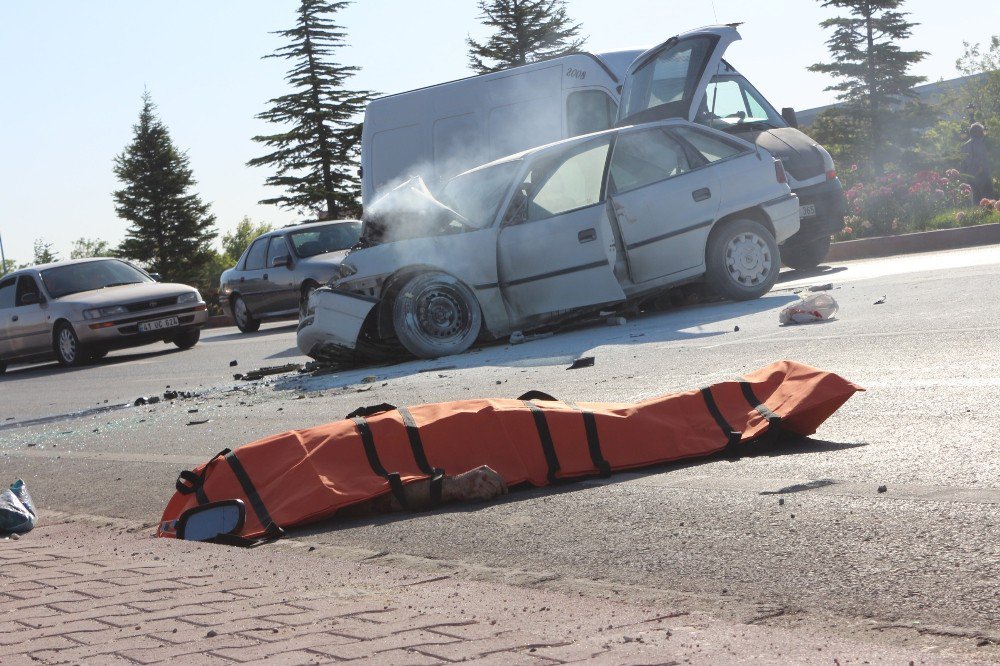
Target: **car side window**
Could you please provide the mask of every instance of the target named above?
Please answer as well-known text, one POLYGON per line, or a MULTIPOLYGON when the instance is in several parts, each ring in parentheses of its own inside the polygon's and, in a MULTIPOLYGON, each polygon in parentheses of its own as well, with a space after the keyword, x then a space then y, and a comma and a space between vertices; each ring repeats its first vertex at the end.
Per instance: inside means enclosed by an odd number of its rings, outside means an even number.
POLYGON ((283 236, 274 236, 271 239, 267 254, 267 258, 265 266, 269 268, 274 266, 274 259, 281 256, 289 257, 289 253, 286 241, 283 236))
POLYGON ((16 277, 11 277, 0 281, 0 309, 10 308, 14 307, 15 297, 15 287, 16 277))
POLYGON ((622 133, 619 137, 614 149, 611 165, 611 182, 616 193, 623 193, 685 173, 689 172, 692 167, 682 145, 662 129, 658 129, 622 133))
POLYGON ((16 290, 15 303, 15 307, 26 305, 23 301, 24 297, 29 294, 33 294, 40 295, 40 291, 34 277, 27 275, 23 275, 18 278, 16 290))
POLYGON ((709 163, 714 162, 750 151, 746 146, 736 141, 700 130, 687 127, 676 127, 671 130, 690 144, 709 163))
POLYGON ((263 269, 265 260, 268 238, 259 238, 251 246, 248 252, 245 262, 244 270, 250 271, 263 269))
POLYGON ((567 138, 611 128, 617 115, 617 104, 607 93, 601 90, 585 90, 573 92, 567 97, 566 105, 567 121, 567 138))
POLYGON ((528 191, 527 221, 532 222, 597 204, 603 199, 603 188, 604 174, 611 138, 605 137, 595 143, 587 143, 581 148, 537 168, 545 174, 538 174, 534 168, 529 174, 522 189, 528 191))

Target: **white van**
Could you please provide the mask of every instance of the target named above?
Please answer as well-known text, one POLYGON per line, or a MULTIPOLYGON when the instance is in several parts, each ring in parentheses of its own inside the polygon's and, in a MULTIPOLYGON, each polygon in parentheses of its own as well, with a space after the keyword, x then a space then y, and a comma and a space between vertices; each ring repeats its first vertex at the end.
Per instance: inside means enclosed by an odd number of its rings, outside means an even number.
POLYGON ((432 190, 454 175, 497 158, 573 136, 608 128, 678 117, 730 133, 762 147, 784 163, 790 187, 800 200, 801 230, 780 246, 783 263, 794 268, 814 268, 827 255, 831 235, 843 228, 847 203, 830 154, 812 139, 796 129, 795 111, 787 107, 780 114, 723 56, 728 46, 742 38, 734 25, 712 26, 682 33, 649 50, 572 55, 381 98, 368 104, 362 136, 362 189, 365 208, 374 201, 378 194, 413 176, 421 176, 432 190))

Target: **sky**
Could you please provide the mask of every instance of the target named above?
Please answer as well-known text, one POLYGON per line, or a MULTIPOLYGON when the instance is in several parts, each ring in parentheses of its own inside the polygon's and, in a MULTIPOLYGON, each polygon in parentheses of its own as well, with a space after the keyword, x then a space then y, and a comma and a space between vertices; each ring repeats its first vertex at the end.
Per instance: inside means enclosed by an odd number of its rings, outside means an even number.
MULTIPOLYGON (((200 196, 211 205, 221 237, 244 217, 281 226, 302 219, 293 212, 256 202, 277 192, 263 184, 270 170, 245 166, 247 160, 265 153, 250 137, 280 130, 253 117, 267 108, 268 100, 288 92, 284 79, 288 62, 261 58, 284 44, 272 31, 294 26, 296 0, 0 0, 0 233, 7 258, 30 261, 34 241, 41 238, 67 259, 74 238, 100 238, 117 245, 128 225, 115 214, 112 192, 120 187, 112 172, 114 158, 130 142, 146 88, 177 146, 187 153, 200 196)), ((567 9, 589 38, 585 48, 593 52, 653 46, 677 33, 712 23, 742 22, 742 40, 729 48, 727 58, 777 107, 813 108, 836 101, 825 76, 805 71, 809 64, 828 60, 827 35, 818 24, 833 13, 815 0, 614 0, 568 0, 567 9)), ((337 61, 362 67, 351 83, 354 88, 388 94, 468 76, 466 36, 481 39, 488 34, 478 21, 477 0, 359 0, 336 16, 351 44, 338 52, 337 61)), ((956 77, 955 61, 963 52, 962 41, 985 42, 1000 29, 1000 5, 993 0, 907 0, 903 8, 920 24, 904 47, 931 52, 913 71, 931 81, 956 77)))

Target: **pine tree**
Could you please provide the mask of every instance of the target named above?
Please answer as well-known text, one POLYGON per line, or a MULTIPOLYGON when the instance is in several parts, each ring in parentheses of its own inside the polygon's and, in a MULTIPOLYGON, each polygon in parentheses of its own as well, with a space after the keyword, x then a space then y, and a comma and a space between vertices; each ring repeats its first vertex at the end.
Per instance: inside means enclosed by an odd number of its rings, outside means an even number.
POLYGON ((485 42, 478 42, 470 37, 466 39, 469 49, 469 62, 472 69, 479 74, 492 72, 578 51, 587 39, 579 37, 581 25, 568 19, 564 0, 479 0, 480 17, 484 25, 494 29, 495 33, 485 42))
POLYGON ((111 256, 113 252, 111 247, 107 240, 81 237, 74 241, 70 254, 70 259, 74 259, 111 256))
POLYGON ((170 281, 195 282, 211 251, 210 243, 217 235, 214 226, 215 218, 197 194, 189 193, 189 189, 196 184, 186 155, 175 147, 166 127, 154 113, 155 108, 149 93, 145 91, 139 121, 134 127, 133 141, 115 159, 114 173, 124 187, 114 193, 117 216, 131 223, 117 253, 121 256, 138 261, 170 281))
POLYGON ((44 239, 39 238, 34 241, 33 250, 33 263, 37 265, 50 263, 58 261, 59 257, 57 252, 53 251, 53 244, 45 242, 44 239))
POLYGON ((286 127, 277 134, 253 137, 254 141, 266 145, 272 152, 249 161, 248 166, 274 166, 277 174, 266 178, 266 185, 284 188, 284 194, 259 202, 317 215, 320 220, 355 217, 360 214, 360 187, 356 175, 360 143, 360 125, 356 120, 372 96, 371 92, 346 89, 344 84, 359 71, 358 67, 341 65, 329 61, 335 50, 345 45, 345 30, 333 22, 332 16, 350 4, 346 1, 301 0, 295 28, 274 33, 290 40, 289 44, 264 57, 290 60, 293 64, 285 79, 294 92, 269 100, 272 107, 255 117, 286 127))
POLYGON ((833 36, 826 42, 835 62, 815 64, 809 67, 810 71, 828 74, 841 81, 825 88, 838 93, 838 98, 865 129, 868 156, 876 171, 880 171, 891 153, 889 142, 893 135, 899 136, 898 128, 891 127, 894 107, 901 105, 906 98, 916 98, 913 87, 926 79, 908 73, 911 66, 923 60, 927 53, 922 51, 903 51, 897 43, 909 37, 916 23, 907 21, 907 13, 897 11, 904 0, 820 0, 822 7, 835 7, 847 10, 850 16, 827 19, 819 24, 825 29, 833 28, 833 36))

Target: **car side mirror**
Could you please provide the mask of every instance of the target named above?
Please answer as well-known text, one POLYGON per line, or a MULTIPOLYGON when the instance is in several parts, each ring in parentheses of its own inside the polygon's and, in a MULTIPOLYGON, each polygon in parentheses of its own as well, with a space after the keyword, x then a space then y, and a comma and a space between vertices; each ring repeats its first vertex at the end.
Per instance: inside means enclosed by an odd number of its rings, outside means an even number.
POLYGON ((20 299, 20 303, 22 306, 27 305, 39 304, 43 302, 42 296, 38 293, 27 293, 22 295, 20 299))
POLYGON ((276 257, 272 261, 272 267, 279 267, 290 266, 291 260, 289 255, 281 255, 276 257))
POLYGON ((237 534, 244 524, 245 520, 245 507, 242 500, 234 499, 213 502, 189 509, 182 514, 178 520, 176 531, 178 539, 198 541, 208 541, 224 535, 237 534))
POLYGON ((157 282, 161 282, 163 278, 161 274, 157 273, 149 273, 149 275, 153 280, 157 282))
POLYGON ((799 127, 795 110, 791 107, 784 107, 781 112, 782 117, 790 127, 795 128, 799 127))

